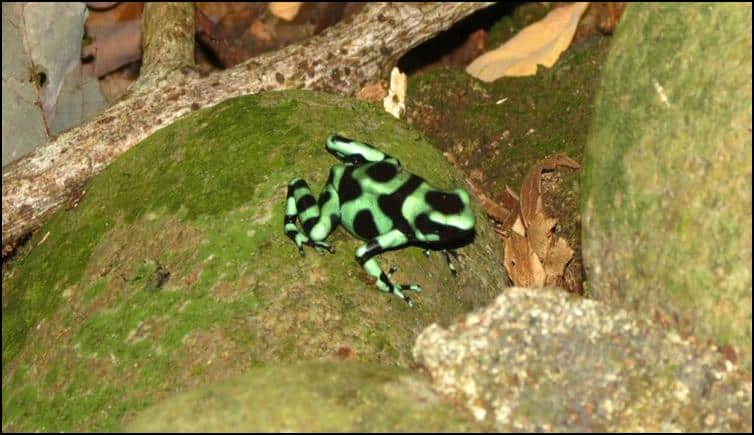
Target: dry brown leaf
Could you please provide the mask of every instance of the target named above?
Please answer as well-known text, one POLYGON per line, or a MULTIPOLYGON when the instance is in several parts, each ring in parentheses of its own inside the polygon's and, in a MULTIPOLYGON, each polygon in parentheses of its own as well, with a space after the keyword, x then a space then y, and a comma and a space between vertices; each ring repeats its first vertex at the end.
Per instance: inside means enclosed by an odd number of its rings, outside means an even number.
MULTIPOLYGON (((545 285, 561 285, 566 266, 573 256, 573 252, 565 239, 558 238, 553 241, 553 230, 558 220, 546 216, 542 203, 540 187, 540 178, 543 170, 553 170, 558 166, 580 168, 578 163, 562 154, 558 154, 535 164, 528 172, 522 184, 520 199, 508 185, 501 193, 499 201, 492 201, 472 180, 467 179, 470 189, 481 201, 487 214, 500 224, 495 231, 503 237, 504 251, 504 265, 514 285, 522 287, 541 287, 545 285), (527 203, 529 218, 528 227, 524 225, 523 211, 524 203, 527 203)), ((446 157, 455 165, 452 155, 445 153, 446 157)))
POLYGON ((527 239, 513 231, 508 238, 504 239, 504 265, 509 276, 515 285, 521 287, 539 287, 543 286, 546 280, 546 274, 542 265, 539 259, 531 249, 527 239))
POLYGON ((478 195, 482 203, 486 213, 496 221, 505 224, 502 226, 506 229, 505 221, 506 222, 514 215, 510 211, 501 206, 487 197, 486 195, 482 194, 483 195, 478 195))
POLYGON ((580 169, 580 165, 579 163, 563 154, 558 154, 546 159, 542 163, 544 169, 550 170, 554 170, 558 166, 568 167, 574 169, 580 169))
POLYGON ((549 247, 548 254, 544 262, 544 268, 546 276, 545 285, 558 285, 564 275, 566 266, 572 258, 574 253, 573 249, 571 249, 566 240, 562 238, 558 238, 556 242, 549 247))
POLYGON ((504 191, 500 195, 501 200, 503 207, 508 208, 506 209, 512 210, 520 207, 520 201, 518 196, 507 184, 504 191))
POLYGON ((538 256, 540 258, 546 260, 548 257, 552 235, 552 231, 558 220, 551 218, 549 218, 543 214, 536 214, 529 224, 526 235, 532 249, 538 256))
POLYGON ((513 232, 523 237, 526 237, 526 230, 524 226, 523 225, 522 220, 520 216, 520 213, 517 213, 513 223, 510 228, 512 232, 513 232))
MULTIPOLYGON (((516 217, 515 210, 507 209, 504 205, 502 206, 488 197, 477 185, 473 180, 467 178, 466 180, 471 190, 475 196, 479 198, 485 210, 486 214, 499 223, 503 223, 503 230, 506 230, 511 224, 505 225, 505 222, 516 217)), ((443 154, 454 166, 458 166, 452 155, 448 153, 443 154)), ((517 199, 515 202, 517 208, 517 199)))
POLYGON ((302 4, 302 2, 270 2, 268 7, 271 13, 277 17, 282 19, 286 21, 292 21, 297 15, 302 4))
POLYGON ((541 196, 541 189, 540 178, 543 165, 541 161, 530 168, 522 183, 520 197, 520 204, 522 217, 524 225, 527 229, 536 215, 545 213, 544 212, 541 196))
POLYGON ((387 91, 381 82, 375 82, 374 83, 370 83, 361 88, 355 95, 356 98, 364 101, 377 102, 382 102, 383 98, 387 95, 387 91))
POLYGON ((561 54, 570 44, 581 16, 590 2, 576 2, 569 5, 557 8, 552 11, 543 19, 525 28, 497 49, 487 52, 473 61, 466 69, 467 73, 483 81, 490 82, 504 76, 524 76, 536 74, 538 63, 549 68, 555 63, 561 54))
POLYGON ((520 204, 518 196, 506 185, 506 189, 500 194, 500 203, 502 204, 502 208, 508 212, 508 217, 500 221, 503 231, 506 231, 518 224, 521 228, 513 228, 521 234, 525 234, 525 230, 520 220, 520 204))
POLYGON ((530 222, 536 214, 543 214, 544 212, 541 196, 541 172, 545 170, 553 170, 558 166, 563 166, 579 170, 580 166, 577 162, 562 154, 557 154, 535 164, 529 171, 522 182, 520 202, 521 202, 521 209, 524 225, 528 228, 530 222))
MULTIPOLYGON (((554 170, 558 165, 577 169, 581 166, 575 161, 562 154, 558 154, 535 164, 528 172, 522 183, 520 199, 516 197, 508 185, 501 195, 501 201, 505 208, 510 208, 513 222, 510 226, 511 231, 504 240, 505 254, 504 263, 510 277, 516 286, 533 287, 547 285, 558 285, 562 281, 566 265, 574 255, 566 240, 559 238, 553 241, 553 230, 558 220, 549 217, 545 214, 541 194, 541 175, 543 170, 554 170)), ((504 225, 503 229, 509 228, 504 225)))

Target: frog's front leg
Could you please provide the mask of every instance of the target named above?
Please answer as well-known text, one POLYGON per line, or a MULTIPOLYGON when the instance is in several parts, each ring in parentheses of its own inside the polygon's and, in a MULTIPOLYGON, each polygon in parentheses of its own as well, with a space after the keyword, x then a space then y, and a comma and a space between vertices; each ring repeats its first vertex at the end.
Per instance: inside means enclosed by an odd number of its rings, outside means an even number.
POLYGON ((356 254, 356 258, 368 274, 376 279, 376 285, 382 291, 392 293, 396 295, 407 302, 409 306, 413 307, 413 301, 407 296, 403 294, 403 289, 418 292, 422 291, 419 285, 411 284, 397 285, 392 283, 389 277, 389 274, 385 274, 374 257, 379 254, 391 249, 402 247, 409 241, 405 234, 398 230, 394 229, 371 240, 366 244, 357 249, 356 254))
POLYGON ((337 193, 332 184, 333 171, 318 200, 316 201, 308 185, 304 180, 297 178, 292 179, 288 185, 284 230, 287 236, 293 240, 302 256, 304 255, 303 245, 310 245, 322 254, 322 247, 332 253, 334 249, 330 244, 324 241, 337 225, 339 218, 339 199, 337 193), (301 223, 304 233, 299 232, 296 223, 297 218, 301 223))

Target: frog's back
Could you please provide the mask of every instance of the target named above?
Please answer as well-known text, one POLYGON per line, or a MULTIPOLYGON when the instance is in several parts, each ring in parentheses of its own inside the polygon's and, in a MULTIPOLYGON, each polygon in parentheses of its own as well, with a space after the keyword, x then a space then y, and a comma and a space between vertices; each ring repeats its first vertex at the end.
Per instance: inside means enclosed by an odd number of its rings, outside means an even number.
POLYGON ((397 228, 406 234, 412 234, 412 226, 404 215, 404 206, 412 195, 421 190, 427 190, 429 187, 424 179, 405 170, 388 160, 351 167, 346 167, 338 189, 341 203, 341 222, 345 228, 355 236, 363 240, 368 240, 397 228))

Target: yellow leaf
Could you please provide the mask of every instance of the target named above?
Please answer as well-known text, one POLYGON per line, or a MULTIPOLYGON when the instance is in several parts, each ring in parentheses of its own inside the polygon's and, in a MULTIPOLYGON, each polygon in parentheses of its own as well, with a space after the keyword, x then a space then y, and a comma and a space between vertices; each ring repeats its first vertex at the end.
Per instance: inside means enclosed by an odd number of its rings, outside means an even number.
POLYGON ((590 2, 576 2, 569 5, 554 9, 543 19, 525 28, 497 49, 487 52, 473 61, 466 69, 467 73, 483 81, 490 82, 504 76, 520 76, 535 75, 538 63, 548 68, 552 66, 562 53, 570 44, 581 16, 588 6, 590 2))
POLYGON ((290 21, 295 18, 303 2, 270 2, 268 6, 269 10, 273 15, 286 21, 290 21))

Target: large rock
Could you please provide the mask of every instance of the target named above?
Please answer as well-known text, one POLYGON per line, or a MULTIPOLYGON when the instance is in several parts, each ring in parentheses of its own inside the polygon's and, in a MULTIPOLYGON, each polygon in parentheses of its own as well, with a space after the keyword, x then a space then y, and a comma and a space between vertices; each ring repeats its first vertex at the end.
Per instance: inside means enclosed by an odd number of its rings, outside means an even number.
POLYGON ((682 339, 677 332, 658 327, 639 318, 630 312, 596 301, 573 296, 562 290, 509 288, 489 306, 471 313, 447 328, 432 324, 417 339, 414 351, 417 362, 429 370, 436 390, 463 403, 479 422, 501 432, 586 432, 751 431, 752 381, 745 371, 736 367, 708 346, 682 339))
POLYGON ((252 369, 249 373, 179 394, 144 411, 124 428, 130 432, 466 432, 481 430, 466 413, 445 402, 432 391, 425 378, 407 369, 360 363, 306 363, 252 369))
POLYGON ((296 175, 305 178, 318 194, 336 160, 324 150, 324 139, 333 132, 371 142, 400 159, 405 167, 440 187, 463 186, 462 177, 419 135, 373 105, 314 92, 288 91, 235 99, 191 115, 151 136, 114 162, 84 187, 85 194, 77 207, 55 214, 3 271, 3 429, 27 431, 110 430, 142 408, 178 390, 214 381, 264 363, 347 358, 408 367, 414 337, 433 321, 445 322, 491 300, 505 285, 500 243, 477 204, 478 236, 475 243, 460 250, 459 278, 453 279, 441 254, 426 259, 418 247, 395 251, 380 257, 384 268, 397 264, 396 282, 419 282, 424 288, 413 309, 396 297, 380 292, 353 258, 360 243, 340 228, 330 238, 338 251, 321 256, 308 248, 303 259, 282 230, 287 181, 296 175))
POLYGON ((738 349, 738 361, 751 371, 752 307, 752 4, 726 5, 655 5, 629 5, 619 25, 602 74, 583 172, 583 254, 591 293, 595 298, 629 307, 671 322, 684 333, 696 335, 729 350, 738 349))

